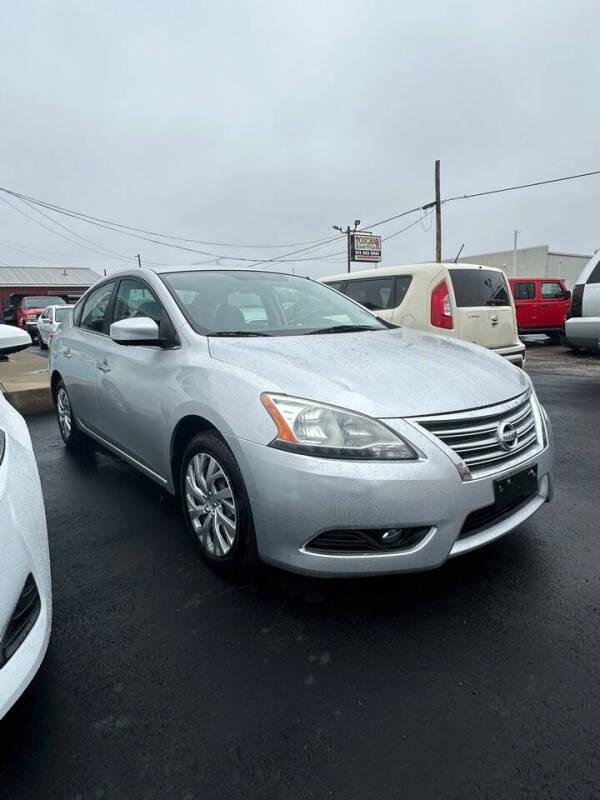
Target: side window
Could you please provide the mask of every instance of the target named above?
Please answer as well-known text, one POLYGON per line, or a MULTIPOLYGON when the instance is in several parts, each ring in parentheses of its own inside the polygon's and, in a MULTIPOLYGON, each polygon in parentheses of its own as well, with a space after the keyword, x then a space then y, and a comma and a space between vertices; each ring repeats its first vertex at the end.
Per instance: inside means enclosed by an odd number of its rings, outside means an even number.
POLYGON ((514 284, 513 288, 513 292, 515 300, 531 300, 535 299, 535 282, 519 282, 514 284))
POLYGON ((84 300, 79 300, 75 306, 73 310, 73 314, 72 318, 74 326, 79 326, 81 318, 84 305, 84 300))
POLYGON ((395 278, 396 288, 396 292, 395 307, 400 306, 404 299, 410 285, 412 281, 412 275, 407 275, 405 276, 398 276, 395 278))
POLYGON ((106 313, 110 302, 114 286, 114 282, 102 285, 90 293, 84 303, 79 324, 81 328, 100 333, 103 332, 106 313))
POLYGON ((346 295, 370 310, 380 310, 392 308, 394 304, 394 278, 390 276, 391 277, 371 278, 363 280, 349 280, 345 290, 346 295))
POLYGON ((135 279, 122 279, 120 283, 116 297, 111 321, 115 322, 132 317, 149 317, 160 325, 164 314, 162 306, 148 286, 142 281, 135 279))
POLYGON ((343 292, 343 286, 344 288, 345 281, 336 281, 332 282, 326 282, 325 285, 329 286, 334 289, 338 291, 343 292))
POLYGON ((559 283, 555 282, 543 282, 541 289, 541 295, 543 299, 562 299, 564 296, 564 291, 562 287, 559 283))

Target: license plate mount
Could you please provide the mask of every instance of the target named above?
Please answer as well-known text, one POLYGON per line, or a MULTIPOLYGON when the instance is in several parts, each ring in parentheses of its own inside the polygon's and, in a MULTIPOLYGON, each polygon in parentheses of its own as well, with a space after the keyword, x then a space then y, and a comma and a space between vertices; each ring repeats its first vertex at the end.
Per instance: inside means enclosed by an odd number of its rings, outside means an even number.
POLYGON ((526 469, 505 478, 494 480, 495 504, 498 510, 512 505, 521 498, 525 499, 537 490, 537 465, 533 465, 526 469))

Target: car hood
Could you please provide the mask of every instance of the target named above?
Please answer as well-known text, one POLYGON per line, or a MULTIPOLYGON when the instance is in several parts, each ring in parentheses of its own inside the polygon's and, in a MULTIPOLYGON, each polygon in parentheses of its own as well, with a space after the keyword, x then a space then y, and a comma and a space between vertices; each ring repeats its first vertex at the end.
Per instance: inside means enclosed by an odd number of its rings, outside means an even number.
POLYGON ((281 392, 351 409, 379 418, 388 418, 427 415, 470 409, 503 402, 528 390, 529 381, 521 370, 492 352, 467 342, 405 329, 383 331, 261 338, 208 338, 211 357, 250 372, 259 379, 260 390, 281 392))

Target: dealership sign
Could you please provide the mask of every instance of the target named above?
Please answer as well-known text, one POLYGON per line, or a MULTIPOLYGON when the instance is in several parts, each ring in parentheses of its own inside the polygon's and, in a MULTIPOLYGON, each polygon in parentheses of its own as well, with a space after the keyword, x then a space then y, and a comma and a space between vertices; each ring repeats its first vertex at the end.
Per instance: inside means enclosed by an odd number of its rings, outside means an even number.
POLYGON ((358 262, 377 262, 381 261, 381 237, 367 233, 355 233, 351 233, 351 260, 358 262))

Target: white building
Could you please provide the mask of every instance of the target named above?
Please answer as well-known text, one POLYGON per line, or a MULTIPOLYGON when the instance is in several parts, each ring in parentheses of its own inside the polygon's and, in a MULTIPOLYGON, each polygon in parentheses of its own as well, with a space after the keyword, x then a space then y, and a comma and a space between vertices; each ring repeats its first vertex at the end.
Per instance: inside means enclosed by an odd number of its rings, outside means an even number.
MULTIPOLYGON (((572 289, 578 276, 586 262, 590 259, 591 255, 574 254, 551 251, 548 245, 517 249, 517 277, 556 277, 564 279, 568 287, 572 289)), ((513 250, 483 254, 459 258, 459 263, 473 263, 503 268, 508 276, 513 276, 513 250)))

